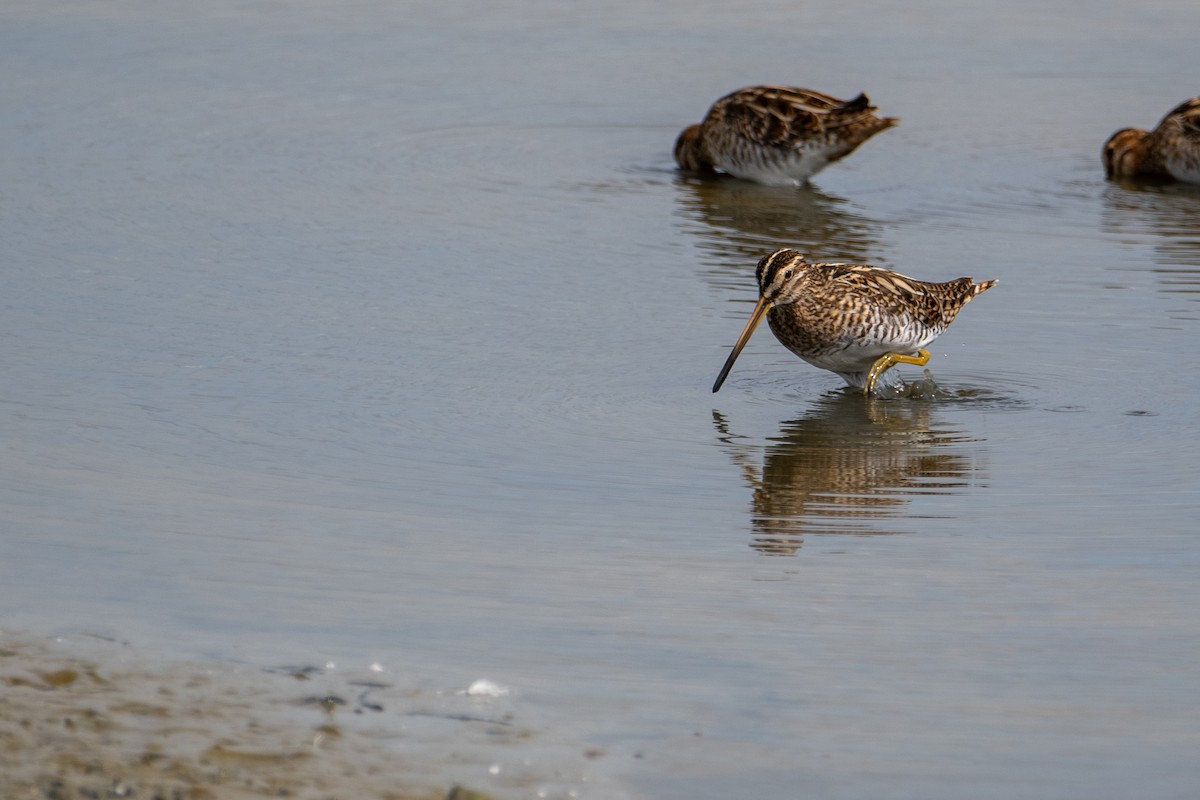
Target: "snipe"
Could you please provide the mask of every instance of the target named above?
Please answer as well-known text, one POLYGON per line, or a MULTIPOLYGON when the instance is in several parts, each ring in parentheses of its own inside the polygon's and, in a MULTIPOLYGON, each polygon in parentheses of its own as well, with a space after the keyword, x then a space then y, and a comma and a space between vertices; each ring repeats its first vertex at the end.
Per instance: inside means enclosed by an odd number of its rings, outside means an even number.
POLYGON ((1131 128, 1122 129, 1113 134, 1106 143, 1102 153, 1102 158, 1107 178, 1147 178, 1170 179, 1191 183, 1200 183, 1200 96, 1182 103, 1167 114, 1153 131, 1131 128))
MULTIPOLYGON (((783 248, 759 260, 756 272, 760 297, 712 388, 718 392, 738 356, 765 315, 776 338, 796 355, 816 367, 837 373, 851 386, 861 388, 870 395, 883 375, 897 363, 925 365, 931 355, 924 348, 945 330, 968 301, 997 284, 994 279, 977 283, 966 277, 943 283, 922 282, 880 267, 839 263, 809 263, 799 251, 783 248)), ((898 385, 899 378, 884 383, 898 385)))
POLYGON ((738 90, 716 101, 701 123, 686 127, 678 137, 674 150, 675 159, 681 168, 696 172, 722 171, 738 177, 768 185, 788 185, 803 182, 829 164, 848 155, 872 136, 899 123, 897 118, 879 118, 864 93, 847 102, 814 90, 782 86, 754 86, 738 90))

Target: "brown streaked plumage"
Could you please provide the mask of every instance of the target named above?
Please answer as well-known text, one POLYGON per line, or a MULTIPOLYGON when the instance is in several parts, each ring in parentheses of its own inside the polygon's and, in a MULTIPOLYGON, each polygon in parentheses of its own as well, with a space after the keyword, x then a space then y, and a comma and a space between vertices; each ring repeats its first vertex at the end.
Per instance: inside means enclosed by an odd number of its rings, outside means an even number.
POLYGON ((872 136, 899 123, 897 118, 878 118, 865 93, 847 102, 814 90, 782 86, 754 86, 738 90, 716 101, 700 124, 689 126, 682 131, 675 144, 674 158, 682 169, 697 172, 723 171, 737 177, 769 185, 789 185, 803 182, 829 164, 848 155, 872 136))
MULTIPOLYGON (((883 374, 897 363, 926 364, 930 355, 924 348, 945 330, 968 301, 997 284, 995 280, 978 282, 966 277, 942 283, 923 282, 880 267, 839 263, 809 263, 799 251, 783 248, 759 260, 756 271, 760 298, 712 388, 718 391, 737 358, 764 315, 777 339, 796 355, 816 367, 837 373, 851 386, 863 388, 870 395, 883 374)), ((897 385, 899 378, 884 383, 897 385)))
POLYGON ((1152 132, 1134 128, 1124 128, 1113 134, 1106 143, 1102 153, 1102 158, 1107 178, 1150 178, 1171 179, 1192 183, 1200 183, 1200 96, 1182 103, 1167 114, 1152 132))

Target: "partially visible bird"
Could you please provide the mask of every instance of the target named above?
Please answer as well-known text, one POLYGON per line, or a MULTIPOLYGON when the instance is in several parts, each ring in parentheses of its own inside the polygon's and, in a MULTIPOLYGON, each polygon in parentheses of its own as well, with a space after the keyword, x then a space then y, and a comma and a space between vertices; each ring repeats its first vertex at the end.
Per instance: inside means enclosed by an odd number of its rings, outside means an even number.
POLYGON ((1113 134, 1104 145, 1102 159, 1107 178, 1134 178, 1145 177, 1175 180, 1192 183, 1200 183, 1200 97, 1195 97, 1182 103, 1166 115, 1153 131, 1125 127, 1113 134))
POLYGON ((754 86, 738 90, 716 101, 701 123, 686 127, 678 137, 674 150, 675 160, 682 169, 697 172, 723 171, 737 177, 769 185, 791 185, 803 182, 829 164, 846 156, 872 136, 899 123, 897 118, 880 118, 864 93, 847 102, 813 90, 782 86, 754 86))
MULTIPOLYGON (((931 356, 924 348, 946 330, 963 306, 977 295, 997 285, 995 279, 976 283, 968 276, 944 283, 922 282, 881 267, 840 263, 808 263, 801 252, 782 248, 759 260, 756 271, 760 298, 714 384, 713 391, 718 391, 739 355, 765 314, 776 338, 793 353, 814 366, 837 373, 847 384, 871 395, 884 373, 897 363, 925 365, 931 356)), ((891 387, 901 383, 898 377, 883 382, 891 387)))

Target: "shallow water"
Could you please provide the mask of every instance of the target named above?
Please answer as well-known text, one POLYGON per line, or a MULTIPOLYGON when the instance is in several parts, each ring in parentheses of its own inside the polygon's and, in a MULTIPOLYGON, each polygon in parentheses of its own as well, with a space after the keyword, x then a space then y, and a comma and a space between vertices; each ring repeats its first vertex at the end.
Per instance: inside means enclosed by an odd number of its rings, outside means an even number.
POLYGON ((1154 122, 1198 87, 1190 83, 1199 10, 1185 2, 1139 7, 1040 3, 998 11, 920 4, 868 12, 853 5, 689 4, 571 9, 533 3, 499 14, 478 3, 167 7, 133 1, 114 6, 9 4, 0 13, 3 121, 4 271, 0 603, 6 628, 106 634, 170 656, 275 664, 340 662, 457 688, 485 675, 513 687, 513 714, 537 735, 512 753, 585 797, 597 781, 636 797, 724 797, 774 793, 828 797, 1187 797, 1200 777, 1198 573, 1199 379, 1191 365, 1200 314, 1200 189, 1105 183, 1097 154, 1113 129, 1154 122), (818 259, 874 262, 922 279, 999 278, 933 346, 929 370, 945 396, 867 403, 758 332, 718 395, 709 389, 752 304, 754 262, 776 246, 796 246, 818 259), (901 123, 796 191, 682 177, 670 162, 674 135, 725 91, 762 81, 797 83, 847 96, 861 90, 901 123), (604 749, 584 774, 559 762, 556 738, 604 749))

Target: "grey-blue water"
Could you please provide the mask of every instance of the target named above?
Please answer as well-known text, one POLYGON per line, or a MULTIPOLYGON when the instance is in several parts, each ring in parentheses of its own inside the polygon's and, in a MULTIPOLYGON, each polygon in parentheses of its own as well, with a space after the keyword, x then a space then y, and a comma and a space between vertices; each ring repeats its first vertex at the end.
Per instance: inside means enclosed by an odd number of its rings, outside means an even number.
MULTIPOLYGON (((514 713, 536 736, 508 758, 596 798, 1186 798, 1200 785, 1200 375, 1200 188, 1106 184, 1098 151, 1115 128, 1149 125, 1199 89, 1194 52, 1200 9, 1194 2, 962 4, 770 3, 370 3, 16 2, 0 7, 0 363, 1 367, 0 626, 45 633, 91 631, 183 658, 367 665, 452 691, 483 675, 512 688, 514 713), (931 371, 950 399, 869 403, 758 332, 719 395, 709 388, 752 306, 756 259, 783 245, 822 259, 877 263, 925 280, 999 278, 932 347, 931 371), (761 81, 808 86, 847 97, 861 91, 901 123, 797 190, 681 176, 669 155, 675 135, 726 91, 761 81), (604 758, 560 764, 553 740, 602 749, 604 758)), ((531 798, 483 773, 466 777, 482 789, 531 798)))

